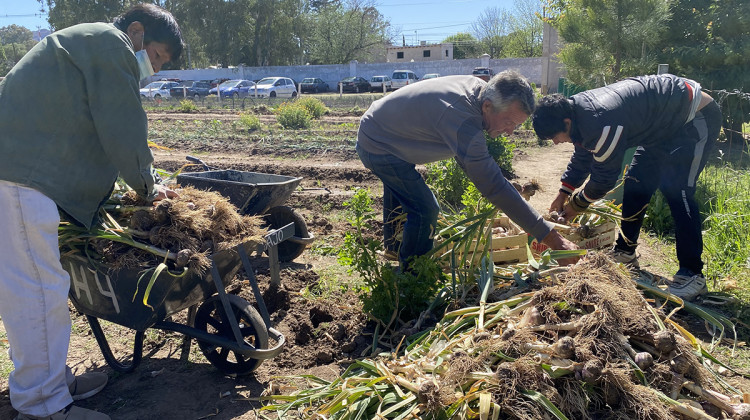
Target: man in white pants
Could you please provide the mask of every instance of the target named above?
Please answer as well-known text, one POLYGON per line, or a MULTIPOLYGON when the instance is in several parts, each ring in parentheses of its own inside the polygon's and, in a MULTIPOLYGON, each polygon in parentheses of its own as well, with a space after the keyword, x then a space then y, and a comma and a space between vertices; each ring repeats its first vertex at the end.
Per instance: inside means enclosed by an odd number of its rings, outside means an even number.
POLYGON ((111 23, 80 24, 55 32, 36 45, 8 74, 0 85, 0 229, 0 314, 6 330, 15 370, 9 376, 10 402, 18 412, 17 420, 35 419, 68 420, 108 420, 108 415, 72 405, 74 401, 89 397, 103 389, 107 381, 107 373, 91 372, 75 377, 66 365, 71 326, 67 303, 70 281, 60 262, 57 230, 60 220, 59 209, 88 229, 95 224, 100 205, 109 196, 118 175, 141 196, 156 200, 176 194, 157 184, 152 166, 153 158, 147 144, 147 119, 139 99, 139 81, 159 71, 164 63, 180 57, 183 46, 181 33, 171 14, 153 4, 135 6, 111 23))

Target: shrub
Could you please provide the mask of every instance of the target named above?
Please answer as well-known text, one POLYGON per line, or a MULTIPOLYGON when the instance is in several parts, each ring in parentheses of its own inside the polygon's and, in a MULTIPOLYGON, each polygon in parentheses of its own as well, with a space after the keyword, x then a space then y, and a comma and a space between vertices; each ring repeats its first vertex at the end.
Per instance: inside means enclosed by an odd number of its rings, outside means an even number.
POLYGON ((306 108, 293 102, 292 103, 284 102, 275 109, 274 112, 277 116, 277 120, 284 128, 291 129, 297 129, 309 127, 312 117, 306 108))
POLYGON ((242 113, 239 119, 240 126, 245 129, 250 131, 253 130, 257 130, 261 128, 261 123, 258 117, 252 114, 242 113))
MULTIPOLYGON (((433 163, 427 165, 426 181, 432 188, 438 198, 446 204, 451 206, 458 207, 462 205, 462 198, 466 192, 470 182, 463 171, 454 159, 450 159, 433 163)), ((486 136, 488 151, 493 158, 504 171, 510 173, 512 172, 512 164, 513 152, 515 145, 509 141, 507 137, 502 136, 492 139, 486 136)))
POLYGON ((342 204, 346 207, 347 219, 354 229, 345 233, 344 244, 338 249, 338 263, 348 267, 348 272, 357 272, 365 284, 358 294, 364 311, 385 325, 394 315, 398 315, 398 319, 406 321, 416 318, 421 312, 427 308, 445 282, 440 266, 427 256, 421 256, 412 261, 413 272, 398 272, 387 262, 381 262, 376 253, 382 248, 382 241, 375 239, 369 233, 374 228, 372 224, 379 214, 372 209, 373 201, 368 189, 357 189, 351 199, 342 204))
POLYGON ((179 105, 176 109, 181 112, 188 113, 194 112, 198 109, 195 103, 191 100, 187 99, 182 99, 184 100, 180 100, 179 105))
POLYGON ((320 118, 322 116, 329 113, 330 110, 327 108, 323 102, 316 98, 310 97, 309 96, 301 98, 297 101, 297 104, 305 108, 310 114, 314 119, 320 118))

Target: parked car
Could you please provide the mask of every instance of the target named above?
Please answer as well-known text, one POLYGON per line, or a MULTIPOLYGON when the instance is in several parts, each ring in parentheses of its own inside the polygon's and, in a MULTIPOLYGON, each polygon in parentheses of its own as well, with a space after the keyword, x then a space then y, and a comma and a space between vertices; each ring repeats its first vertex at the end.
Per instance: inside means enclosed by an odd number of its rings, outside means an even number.
POLYGON ((422 78, 422 80, 433 79, 431 78, 436 78, 440 77, 440 74, 438 73, 427 73, 429 74, 425 74, 422 78))
POLYGON ((490 68, 484 67, 477 67, 473 69, 472 75, 473 75, 480 78, 481 79, 487 81, 494 75, 494 71, 490 68))
POLYGON ((285 77, 266 77, 257 82, 257 97, 291 97, 293 98, 297 96, 297 89, 295 83, 292 79, 285 77))
POLYGON ((370 90, 373 92, 383 92, 383 85, 385 84, 386 91, 392 90, 392 81, 389 76, 380 75, 382 76, 373 76, 370 80, 370 90))
POLYGON ((417 82, 419 79, 413 71, 409 70, 395 70, 391 76, 393 89, 397 89, 413 83, 417 82))
POLYGON ((154 99, 161 98, 170 98, 170 89, 178 85, 178 82, 170 81, 155 81, 150 83, 143 88, 140 89, 140 94, 141 98, 150 98, 154 99))
POLYGON ((343 92, 353 92, 357 93, 369 91, 371 86, 369 81, 361 77, 355 76, 342 79, 338 84, 339 90, 343 92))
POLYGON ((329 85, 320 78, 303 78, 300 84, 300 89, 302 93, 311 92, 317 93, 322 92, 327 92, 329 89, 329 85))
POLYGON ((170 96, 178 98, 192 98, 197 100, 208 95, 211 88, 210 83, 203 81, 182 81, 176 86, 170 88, 170 96))
POLYGON ((218 87, 208 90, 211 95, 220 92, 222 98, 242 98, 250 96, 254 93, 255 85, 252 81, 247 80, 237 79, 223 82, 218 87))

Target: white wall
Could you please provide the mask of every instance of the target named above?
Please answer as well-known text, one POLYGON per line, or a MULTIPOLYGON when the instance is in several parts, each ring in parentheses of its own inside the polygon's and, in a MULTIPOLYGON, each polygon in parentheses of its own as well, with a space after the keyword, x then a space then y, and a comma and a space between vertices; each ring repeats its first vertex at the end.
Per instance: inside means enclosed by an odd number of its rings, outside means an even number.
POLYGON ((328 83, 335 90, 337 82, 346 77, 353 76, 360 76, 368 79, 375 75, 391 75, 394 70, 405 69, 414 71, 420 79, 426 73, 438 73, 442 75, 470 75, 474 67, 489 66, 497 73, 507 69, 516 69, 533 83, 540 85, 542 80, 542 59, 538 57, 532 58, 490 59, 485 58, 398 63, 360 63, 353 61, 347 64, 335 65, 270 66, 262 67, 247 67, 208 69, 176 70, 164 70, 141 83, 144 85, 151 81, 163 78, 177 78, 183 80, 211 80, 221 78, 256 80, 264 77, 275 76, 290 77, 299 83, 305 77, 319 77, 328 83))

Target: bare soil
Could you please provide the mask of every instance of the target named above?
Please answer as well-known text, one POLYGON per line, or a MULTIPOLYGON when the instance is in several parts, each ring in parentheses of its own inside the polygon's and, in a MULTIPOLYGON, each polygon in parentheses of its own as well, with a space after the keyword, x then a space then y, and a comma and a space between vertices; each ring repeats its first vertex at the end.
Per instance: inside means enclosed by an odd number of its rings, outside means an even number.
MULTIPOLYGON (((270 288, 267 259, 254 260, 258 280, 275 329, 284 335, 287 344, 280 355, 264 362, 251 376, 225 377, 203 357, 194 340, 189 353, 182 352, 183 335, 148 329, 144 345, 144 360, 133 373, 119 374, 106 365, 86 320, 71 307, 73 326, 68 363, 78 373, 96 369, 110 374, 110 383, 101 393, 78 404, 109 414, 114 419, 126 420, 145 419, 259 419, 257 411, 263 404, 257 400, 267 389, 285 383, 277 377, 306 374, 331 379, 339 375, 353 360, 369 353, 373 339, 373 329, 362 312, 357 297, 345 286, 353 280, 337 263, 335 258, 309 249, 292 263, 282 264, 281 288, 270 288), (322 297, 310 298, 316 291, 329 290, 332 282, 342 286, 338 293, 322 293, 322 297)), ((169 151, 155 150, 156 166, 174 172, 185 164, 185 155, 198 153, 212 167, 304 177, 300 190, 295 192, 287 203, 303 216, 318 244, 338 245, 349 226, 340 215, 343 203, 351 196, 355 187, 370 187, 378 198, 382 189, 377 179, 361 165, 352 148, 323 149, 300 157, 262 143, 221 140, 194 144, 171 142, 169 151)), ((520 182, 535 179, 543 187, 531 200, 532 206, 543 212, 557 193, 560 178, 572 151, 572 147, 531 145, 517 150, 513 169, 520 182)), ((132 331, 112 324, 105 324, 115 354, 124 357, 132 352, 132 331)), ((197 114, 151 113, 149 119, 164 121, 190 119, 230 121, 237 118, 235 114, 217 112, 213 114, 197 114)), ((12 419, 16 412, 10 406, 6 376, 0 378, 0 419, 12 419)), ((228 290, 254 303, 254 297, 244 275, 239 275, 228 290)), ((324 118, 333 125, 350 124, 356 126, 358 116, 336 115, 324 118)), ((353 142, 356 132, 354 127, 347 132, 353 142)))

